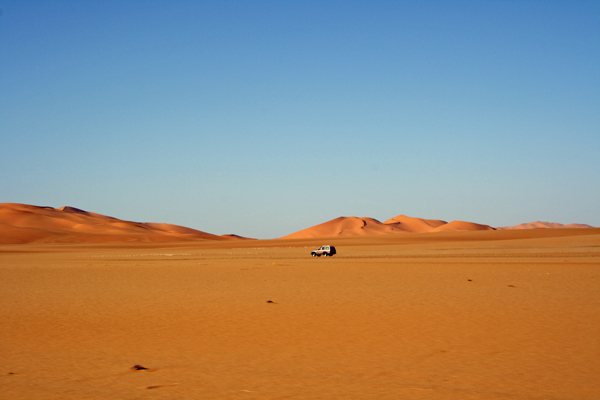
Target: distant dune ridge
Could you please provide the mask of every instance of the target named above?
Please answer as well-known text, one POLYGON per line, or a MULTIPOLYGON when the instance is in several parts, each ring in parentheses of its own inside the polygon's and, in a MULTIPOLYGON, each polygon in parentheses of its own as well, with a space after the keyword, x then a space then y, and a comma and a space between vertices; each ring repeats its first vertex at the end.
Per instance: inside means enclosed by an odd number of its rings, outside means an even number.
POLYGON ((289 239, 323 237, 352 236, 365 235, 375 235, 397 233, 417 233, 430 232, 455 231, 494 230, 494 228, 487 225, 483 225, 469 222, 459 221, 453 221, 449 223, 441 220, 432 220, 410 217, 404 215, 400 215, 382 223, 382 222, 372 218, 340 217, 332 220, 297 232, 283 237, 282 239, 289 239))
POLYGON ((91 243, 114 242, 170 242, 196 240, 233 240, 233 236, 220 236, 180 226, 163 223, 142 223, 122 220, 68 206, 57 208, 11 203, 0 203, 0 243, 29 243, 33 242, 52 243, 91 243))
POLYGON ((501 230, 522 229, 556 229, 565 228, 569 229, 576 228, 593 228, 593 226, 585 224, 576 224, 576 223, 564 225, 559 223, 554 223, 537 221, 535 222, 525 223, 520 225, 504 227, 500 227, 496 228, 501 230))
MULTIPOLYGON (((13 203, 0 203, 0 244, 41 243, 95 243, 144 242, 169 242, 206 240, 223 241, 249 239, 235 234, 216 235, 186 227, 164 223, 144 223, 122 220, 68 206, 56 208, 13 203)), ((279 238, 288 239, 394 234, 505 229, 566 228, 594 228, 590 225, 578 224, 561 225, 557 223, 535 222, 509 227, 494 228, 488 225, 462 221, 447 222, 442 220, 425 219, 399 215, 383 222, 367 217, 340 217, 279 238)))

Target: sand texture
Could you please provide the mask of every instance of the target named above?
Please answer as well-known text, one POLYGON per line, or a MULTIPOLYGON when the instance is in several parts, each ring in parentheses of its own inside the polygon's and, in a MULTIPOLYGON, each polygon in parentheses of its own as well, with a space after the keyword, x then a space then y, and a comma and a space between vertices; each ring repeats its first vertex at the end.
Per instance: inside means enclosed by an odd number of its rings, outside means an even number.
MULTIPOLYGON (((329 239, 247 240, 209 240, 190 242, 104 243, 62 244, 58 243, 0 244, 0 398, 7 399, 460 399, 600 399, 600 228, 570 229, 493 230, 352 236, 329 239), (310 250, 325 244, 335 245, 339 254, 333 257, 310 258, 310 250)), ((349 219, 337 227, 351 227, 362 222, 349 219)), ((416 227, 438 222, 410 221, 416 227)))

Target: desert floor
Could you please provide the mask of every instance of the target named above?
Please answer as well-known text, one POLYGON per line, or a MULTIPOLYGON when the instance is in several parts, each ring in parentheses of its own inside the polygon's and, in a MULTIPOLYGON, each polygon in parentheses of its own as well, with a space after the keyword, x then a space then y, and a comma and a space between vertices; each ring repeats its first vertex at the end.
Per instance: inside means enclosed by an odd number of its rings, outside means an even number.
POLYGON ((538 229, 534 230, 402 234, 347 238, 147 244, 58 244, 0 245, 0 399, 553 399, 600 399, 600 229, 538 229), (310 258, 310 250, 324 244, 336 245, 338 256, 310 258), (142 365, 147 370, 131 370, 134 365, 142 365))

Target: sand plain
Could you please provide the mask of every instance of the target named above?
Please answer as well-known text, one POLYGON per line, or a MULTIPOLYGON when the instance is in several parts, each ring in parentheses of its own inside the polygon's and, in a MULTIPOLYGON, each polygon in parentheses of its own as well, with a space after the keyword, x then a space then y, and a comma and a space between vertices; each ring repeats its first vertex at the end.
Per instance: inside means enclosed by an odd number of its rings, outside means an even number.
POLYGON ((4 244, 0 246, 0 399, 596 399, 600 398, 600 228, 586 229, 546 229, 423 233, 313 239, 163 243, 4 244), (311 259, 309 250, 323 244, 336 245, 339 255, 311 259), (137 364, 148 369, 131 370, 137 364))

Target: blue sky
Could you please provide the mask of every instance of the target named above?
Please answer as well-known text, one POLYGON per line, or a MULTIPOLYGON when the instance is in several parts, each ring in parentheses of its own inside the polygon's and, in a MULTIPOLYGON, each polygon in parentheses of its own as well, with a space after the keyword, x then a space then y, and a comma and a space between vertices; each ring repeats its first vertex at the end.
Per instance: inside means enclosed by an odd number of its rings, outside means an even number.
POLYGON ((383 221, 400 214, 423 218, 470 221, 499 227, 539 220, 600 226, 600 7, 599 1, 5 1, 0 2, 0 201, 59 207, 68 205, 127 220, 174 223, 216 234, 234 233, 255 238, 277 238, 340 216, 372 217, 383 221))

